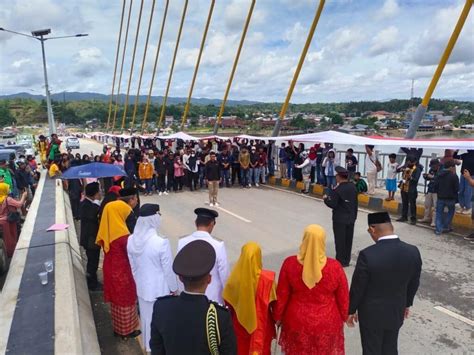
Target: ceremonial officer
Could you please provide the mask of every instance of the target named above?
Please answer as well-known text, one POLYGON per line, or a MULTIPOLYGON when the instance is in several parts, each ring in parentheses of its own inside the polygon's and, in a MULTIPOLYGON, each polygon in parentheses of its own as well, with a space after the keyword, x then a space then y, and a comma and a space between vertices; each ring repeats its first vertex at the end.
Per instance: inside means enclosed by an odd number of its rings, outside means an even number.
POLYGON ((360 330, 362 346, 364 355, 398 354, 397 345, 399 330, 409 313, 409 307, 413 306, 413 301, 419 285, 422 262, 419 251, 416 247, 401 241, 398 236, 394 234, 394 229, 389 216, 386 212, 368 214, 368 232, 376 243, 360 252, 352 280, 350 291, 350 301, 348 326, 353 327, 355 322, 360 321, 360 330))
POLYGON ((196 240, 190 242, 179 251, 173 263, 173 270, 184 284, 184 291, 178 296, 166 296, 157 299, 154 305, 153 315, 151 325, 151 335, 150 346, 152 355, 171 354, 211 354, 230 355, 237 354, 236 340, 229 310, 215 302, 211 301, 206 297, 205 292, 212 279, 210 272, 213 268, 216 261, 216 254, 213 246, 203 240, 196 240))
MULTIPOLYGON (((224 242, 216 239, 211 236, 211 234, 216 223, 216 218, 218 217, 218 213, 213 210, 205 208, 198 208, 194 211, 197 216, 195 223, 197 230, 189 236, 181 238, 178 243, 178 252, 189 243, 195 240, 204 240, 213 246, 216 254, 216 262, 210 273, 212 277, 212 279, 206 291, 206 295, 209 299, 224 304, 222 293, 228 277, 229 275, 229 267, 224 242)), ((180 290, 184 289, 182 283, 180 283, 180 290)))
POLYGON ((349 173, 348 170, 338 165, 335 169, 337 186, 333 189, 326 188, 323 198, 326 205, 332 209, 333 230, 335 241, 336 255, 336 259, 340 262, 343 267, 348 267, 350 263, 355 221, 357 217, 358 207, 358 200, 356 186, 348 180, 349 173))

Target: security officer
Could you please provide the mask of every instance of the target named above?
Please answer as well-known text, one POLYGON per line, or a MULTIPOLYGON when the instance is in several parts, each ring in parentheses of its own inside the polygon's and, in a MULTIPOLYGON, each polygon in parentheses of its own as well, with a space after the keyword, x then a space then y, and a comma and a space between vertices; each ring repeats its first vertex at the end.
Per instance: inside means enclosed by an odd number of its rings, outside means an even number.
POLYGON ((237 346, 230 312, 223 306, 208 300, 205 294, 206 289, 211 281, 210 271, 214 266, 216 259, 216 254, 212 245, 203 240, 196 240, 189 243, 178 252, 173 264, 173 270, 184 284, 184 290, 180 296, 167 296, 159 298, 155 301, 151 327, 151 335, 150 346, 152 355, 171 354, 218 354, 222 355, 237 354, 237 346))
POLYGON ((354 184, 348 180, 349 174, 348 170, 340 166, 335 167, 337 185, 333 190, 327 188, 323 197, 325 204, 332 209, 333 230, 335 239, 336 257, 343 267, 347 267, 350 263, 355 221, 357 217, 358 205, 358 196, 356 188, 354 184))
MULTIPOLYGON (((216 262, 211 271, 212 280, 206 291, 206 295, 209 299, 220 303, 224 303, 222 296, 223 289, 229 275, 229 267, 224 242, 212 237, 211 234, 215 226, 218 214, 215 210, 204 208, 198 208, 194 211, 197 216, 195 223, 197 230, 190 235, 180 239, 178 242, 178 252, 187 244, 195 240, 202 240, 206 241, 213 246, 216 254, 216 262)), ((184 289, 182 284, 179 286, 180 290, 184 289)))

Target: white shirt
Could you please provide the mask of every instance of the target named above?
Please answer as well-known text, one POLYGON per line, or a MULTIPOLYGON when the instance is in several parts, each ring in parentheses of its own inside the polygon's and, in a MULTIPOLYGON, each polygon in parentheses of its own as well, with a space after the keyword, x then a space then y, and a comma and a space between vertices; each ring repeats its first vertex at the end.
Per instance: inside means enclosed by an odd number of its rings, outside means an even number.
POLYGON ((372 155, 367 154, 365 157, 365 165, 366 173, 372 173, 377 172, 376 161, 377 158, 376 157, 375 152, 372 152, 372 155))
POLYGON ((397 175, 397 169, 399 165, 397 162, 393 163, 389 162, 387 165, 388 170, 387 171, 387 179, 396 179, 397 175))
POLYGON ((130 253, 130 239, 128 243, 128 256, 136 286, 138 296, 148 302, 154 302, 156 298, 168 295, 178 289, 177 279, 172 269, 172 265, 173 259, 169 241, 161 237, 156 235, 148 239, 145 245, 143 253, 138 255, 130 253))
POLYGON ((388 235, 383 237, 382 237, 378 239, 378 241, 387 240, 394 239, 398 239, 400 238, 396 235, 388 235))
MULTIPOLYGON (((191 242, 197 240, 204 240, 212 245, 216 253, 216 262, 210 273, 212 278, 211 282, 208 286, 206 292, 206 296, 211 300, 224 304, 223 295, 222 297, 223 290, 229 275, 229 267, 224 242, 213 238, 210 234, 204 231, 196 231, 189 236, 180 239, 178 243, 178 252, 185 246, 191 242)), ((184 290, 183 284, 179 281, 179 286, 180 292, 184 290)))

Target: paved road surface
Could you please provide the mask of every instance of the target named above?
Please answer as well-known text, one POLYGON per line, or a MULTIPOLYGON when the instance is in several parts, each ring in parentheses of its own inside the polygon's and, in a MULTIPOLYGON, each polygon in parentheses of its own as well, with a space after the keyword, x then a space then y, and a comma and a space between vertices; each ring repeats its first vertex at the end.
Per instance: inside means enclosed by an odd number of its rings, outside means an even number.
MULTIPOLYGON (((396 232, 403 240, 419 247, 423 260, 423 269, 420 288, 410 317, 400 331, 399 348, 401 354, 465 354, 474 352, 473 333, 473 287, 471 271, 473 259, 474 245, 464 241, 461 237, 452 235, 435 236, 430 229, 394 222, 396 232), (434 307, 442 307, 440 311, 434 307)), ((264 257, 264 267, 278 272, 284 259, 297 252, 301 241, 303 229, 309 224, 315 223, 323 226, 327 233, 327 253, 330 258, 335 256, 330 210, 319 200, 283 190, 267 187, 243 190, 239 188, 221 189, 218 196, 222 206, 217 209, 220 215, 213 235, 225 241, 230 263, 234 264, 238 258, 242 244, 251 241, 256 241, 261 245, 264 257)), ((186 191, 165 196, 143 197, 141 203, 150 202, 159 203, 162 211, 162 222, 161 233, 170 239, 174 251, 179 238, 192 232, 194 228, 194 208, 203 206, 207 200, 207 191, 190 192, 186 191)), ((345 269, 350 283, 358 252, 373 243, 366 231, 367 212, 360 211, 356 225, 351 267, 345 269)), ((361 349, 358 330, 345 328, 347 354, 361 354, 361 349)), ((100 145, 82 140, 82 150, 101 150, 100 145)))

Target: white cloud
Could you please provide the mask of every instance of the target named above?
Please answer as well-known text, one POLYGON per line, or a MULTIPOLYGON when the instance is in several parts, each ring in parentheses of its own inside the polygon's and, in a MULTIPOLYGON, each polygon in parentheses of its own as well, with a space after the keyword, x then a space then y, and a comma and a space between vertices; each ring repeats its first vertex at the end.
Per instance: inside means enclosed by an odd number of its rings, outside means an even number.
POLYGON ((95 47, 92 47, 79 50, 75 58, 75 63, 73 72, 78 76, 83 77, 91 77, 97 75, 97 74, 110 66, 110 64, 104 56, 102 52, 99 48, 95 47))
POLYGON ((375 56, 394 51, 399 45, 399 32, 398 28, 394 26, 391 26, 381 31, 373 38, 371 46, 369 50, 369 54, 375 56))
POLYGON ((384 4, 378 13, 378 17, 379 19, 383 19, 392 18, 399 14, 400 10, 400 8, 397 2, 397 0, 385 0, 384 4))

